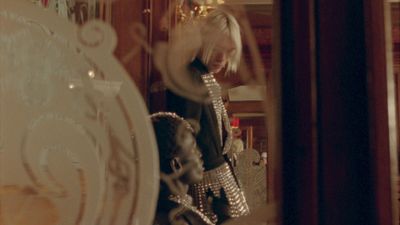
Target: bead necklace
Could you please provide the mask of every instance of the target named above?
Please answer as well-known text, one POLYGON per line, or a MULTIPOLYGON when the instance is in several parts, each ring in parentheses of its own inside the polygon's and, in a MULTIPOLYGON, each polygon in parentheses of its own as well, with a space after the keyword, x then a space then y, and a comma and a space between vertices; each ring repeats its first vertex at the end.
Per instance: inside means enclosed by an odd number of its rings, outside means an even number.
POLYGON ((234 177, 228 164, 224 162, 224 164, 214 169, 204 172, 203 180, 199 183, 194 184, 189 191, 193 198, 197 200, 197 204, 199 211, 206 215, 212 221, 216 223, 218 220, 218 218, 214 211, 209 209, 206 194, 209 190, 217 197, 221 197, 221 189, 225 190, 225 194, 228 201, 229 209, 229 215, 234 218, 249 214, 249 208, 246 202, 245 195, 236 182, 234 177))
POLYGON ((232 132, 228 115, 225 107, 222 100, 221 88, 215 78, 213 73, 210 73, 202 75, 202 79, 206 86, 208 90, 210 96, 212 100, 213 107, 216 114, 218 125, 219 136, 221 144, 223 147, 223 154, 226 154, 230 150, 232 143, 232 132), (225 143, 223 143, 222 131, 223 125, 227 134, 225 143))
MULTIPOLYGON (((184 196, 176 195, 171 195, 167 198, 171 201, 183 206, 191 211, 201 218, 203 221, 204 222, 209 225, 214 225, 214 223, 206 216, 194 206, 192 204, 193 201, 191 196, 190 196, 186 194, 184 196)), ((179 212, 182 213, 184 212, 179 212)), ((176 214, 175 216, 177 216, 176 214)))

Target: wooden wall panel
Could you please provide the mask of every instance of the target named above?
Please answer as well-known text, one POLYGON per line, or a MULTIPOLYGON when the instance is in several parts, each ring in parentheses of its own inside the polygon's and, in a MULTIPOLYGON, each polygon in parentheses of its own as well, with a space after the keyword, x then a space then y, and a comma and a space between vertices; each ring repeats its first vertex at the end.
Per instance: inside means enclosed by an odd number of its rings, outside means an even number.
MULTIPOLYGON (((135 23, 144 24, 146 15, 142 12, 145 8, 144 0, 119 0, 113 2, 112 7, 112 17, 111 22, 118 36, 118 44, 115 53, 116 57, 123 63, 123 65, 130 75, 135 82, 144 97, 147 95, 147 79, 144 75, 145 66, 144 63, 144 56, 145 52, 141 49, 138 53, 128 60, 124 59, 129 52, 134 48, 140 46, 138 42, 139 41, 135 41, 131 34, 130 29, 135 23)), ((147 37, 142 36, 143 40, 147 37)))
POLYGON ((299 1, 281 1, 280 33, 281 39, 281 61, 282 103, 282 151, 283 157, 282 161, 283 167, 283 221, 285 225, 317 225, 319 209, 317 179, 317 158, 315 134, 316 130, 315 89, 316 82, 315 75, 315 67, 314 63, 315 57, 314 21, 313 0, 303 0, 299 1))
POLYGON ((394 90, 396 83, 396 76, 391 73, 393 65, 391 60, 387 57, 391 55, 386 51, 390 51, 387 47, 387 42, 390 41, 395 45, 399 39, 388 33, 399 25, 392 23, 392 27, 389 27, 390 18, 386 15, 392 10, 391 16, 393 16, 393 8, 386 4, 381 0, 368 0, 365 9, 366 17, 367 51, 369 75, 369 87, 370 121, 371 156, 373 160, 371 177, 373 178, 373 184, 375 187, 375 196, 376 220, 377 224, 398 224, 397 193, 393 184, 397 181, 395 174, 398 172, 394 169, 396 166, 396 144, 392 139, 396 131, 396 123, 395 119, 396 114, 394 105, 399 103, 396 99, 396 94, 394 90))
POLYGON ((382 1, 368 1, 356 0, 352 1, 338 0, 334 2, 319 0, 317 7, 317 22, 318 38, 317 52, 318 78, 319 150, 320 220, 320 224, 327 225, 378 224, 375 192, 379 186, 374 178, 378 177, 387 184, 390 174, 384 167, 380 167, 382 173, 376 174, 378 168, 375 164, 384 165, 378 162, 376 156, 387 156, 389 151, 385 134, 387 134, 387 115, 385 65, 385 53, 383 9, 382 1), (373 71, 367 70, 373 65, 373 71))
POLYGON ((395 68, 395 72, 400 72, 400 2, 398 3, 391 3, 391 18, 392 30, 393 50, 393 61, 395 68))
MULTIPOLYGON (((173 5, 174 1, 172 0, 152 0, 151 3, 152 13, 151 18, 150 25, 152 29, 151 34, 151 38, 149 41, 153 47, 157 42, 164 41, 168 41, 169 35, 171 31, 171 27, 174 23, 175 19, 175 15, 170 13, 169 14, 170 10, 174 9, 173 5)), ((165 111, 165 88, 163 84, 161 75, 159 71, 155 67, 151 58, 148 65, 149 87, 149 97, 148 99, 150 112, 165 111)))

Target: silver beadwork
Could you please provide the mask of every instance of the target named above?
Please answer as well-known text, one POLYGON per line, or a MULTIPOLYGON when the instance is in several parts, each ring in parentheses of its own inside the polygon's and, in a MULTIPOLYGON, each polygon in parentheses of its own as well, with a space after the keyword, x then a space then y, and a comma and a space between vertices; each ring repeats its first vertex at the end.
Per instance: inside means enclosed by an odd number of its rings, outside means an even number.
POLYGON ((229 213, 231 217, 238 217, 249 214, 249 208, 246 201, 244 194, 240 189, 236 182, 230 169, 228 164, 224 162, 224 164, 214 169, 204 172, 203 180, 199 183, 195 184, 190 187, 190 193, 193 198, 194 202, 202 213, 209 217, 212 222, 216 223, 218 220, 217 215, 209 207, 207 203, 207 191, 211 190, 214 195, 221 198, 220 188, 224 189, 226 196, 228 200, 229 208, 229 213))
POLYGON ((192 204, 193 200, 191 199, 193 198, 186 194, 182 196, 178 195, 170 195, 168 198, 169 200, 174 202, 178 204, 183 206, 184 208, 188 209, 197 215, 202 219, 205 224, 212 225, 216 224, 214 223, 206 216, 194 206, 192 204))
POLYGON ((223 154, 226 154, 230 150, 232 143, 232 130, 230 124, 229 118, 225 107, 222 100, 221 88, 214 76, 212 72, 207 74, 202 75, 202 79, 206 86, 211 97, 214 110, 215 111, 218 123, 219 136, 221 143, 223 147, 223 154), (222 130, 224 126, 227 136, 224 144, 223 142, 223 137, 222 130))

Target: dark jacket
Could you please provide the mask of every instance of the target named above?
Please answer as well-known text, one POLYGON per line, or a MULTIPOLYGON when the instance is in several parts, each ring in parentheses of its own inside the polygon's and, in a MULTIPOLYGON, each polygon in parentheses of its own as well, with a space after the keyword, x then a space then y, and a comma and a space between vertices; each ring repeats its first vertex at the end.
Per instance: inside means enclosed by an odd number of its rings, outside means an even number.
MULTIPOLYGON (((212 103, 196 102, 175 94, 171 91, 167 89, 166 96, 166 101, 167 111, 175 112, 180 116, 186 119, 191 119, 196 121, 200 126, 200 130, 196 138, 197 144, 201 151, 204 163, 204 167, 206 171, 216 168, 226 162, 222 152, 224 151, 219 137, 218 124, 215 112, 212 103)), ((196 58, 190 65, 194 81, 204 85, 200 75, 208 73, 208 71, 204 64, 196 58)))

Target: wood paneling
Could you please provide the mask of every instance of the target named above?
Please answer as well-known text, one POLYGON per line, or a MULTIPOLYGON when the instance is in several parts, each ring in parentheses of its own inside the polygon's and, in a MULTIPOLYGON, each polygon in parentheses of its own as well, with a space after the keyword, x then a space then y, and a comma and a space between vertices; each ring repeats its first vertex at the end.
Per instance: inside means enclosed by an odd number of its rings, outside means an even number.
MULTIPOLYGON (((127 61, 123 59, 132 49, 139 46, 140 47, 138 42, 134 40, 131 34, 130 29, 134 23, 145 24, 146 16, 143 12, 145 7, 144 0, 120 0, 116 1, 113 1, 112 8, 112 25, 116 31, 118 38, 118 44, 115 53, 116 57, 123 63, 123 65, 137 85, 143 96, 146 100, 147 90, 147 77, 143 76, 145 69, 144 56, 145 52, 142 50, 127 61)), ((147 37, 141 37, 145 39, 147 37)))
MULTIPOLYGON (((173 3, 173 0, 152 0, 151 3, 151 19, 148 26, 152 28, 149 41, 153 47, 158 42, 164 42, 168 41, 171 25, 174 23, 175 19, 174 15, 168 13, 172 3, 173 3)), ((149 111, 152 113, 160 111, 165 111, 165 107, 166 102, 165 95, 165 88, 163 85, 162 78, 160 73, 153 63, 152 59, 149 59, 148 64, 148 68, 147 75, 149 78, 149 94, 148 98, 149 106, 149 111)))
POLYGON ((393 50, 393 62, 395 66, 395 70, 396 72, 400 72, 400 3, 391 3, 391 18, 392 30, 393 50))
MULTIPOLYGON (((378 123, 387 124, 385 117, 387 112, 379 110, 387 109, 386 103, 381 109, 376 106, 370 107, 370 94, 375 95, 381 101, 385 101, 385 87, 379 88, 374 86, 372 90, 378 92, 370 93, 368 88, 370 83, 375 83, 370 81, 368 68, 378 59, 382 69, 386 66, 381 63, 384 58, 384 23, 383 17, 374 17, 383 14, 382 7, 372 7, 379 5, 383 6, 383 1, 339 0, 335 1, 318 1, 317 12, 317 33, 318 97, 318 114, 319 168, 320 188, 319 193, 320 225, 329 225, 378 224, 375 198, 376 184, 373 177, 378 176, 382 179, 386 179, 391 175, 386 172, 379 174, 375 174, 375 159, 371 151, 388 151, 387 146, 376 146, 372 143, 375 139, 371 131, 370 119, 378 123), (377 34, 371 42, 365 42, 371 34, 377 34), (374 118, 372 109, 379 109, 378 116, 374 118), (371 47, 376 54, 373 58, 369 58, 371 47), (364 20, 367 14, 368 23, 364 20), (381 116, 381 120, 377 120, 381 116)), ((377 69, 373 74, 384 78, 384 73, 375 73, 382 70, 377 69)), ((384 81, 377 79, 384 86, 384 81)))
POLYGON ((398 215, 392 201, 393 194, 392 189, 392 180, 391 173, 397 171, 391 171, 392 166, 391 161, 392 153, 390 136, 391 130, 390 126, 393 121, 389 120, 391 113, 396 113, 390 110, 390 105, 395 104, 395 97, 391 85, 394 85, 394 80, 388 69, 387 48, 386 49, 387 37, 391 35, 385 32, 390 31, 390 27, 386 27, 390 21, 386 21, 385 15, 390 8, 385 8, 382 0, 368 0, 365 5, 366 28, 367 61, 369 69, 369 100, 371 157, 373 160, 371 168, 371 176, 375 190, 374 197, 376 208, 375 223, 380 224, 399 224, 392 219, 398 215))
POLYGON ((227 109, 229 113, 229 114, 238 113, 264 113, 264 107, 262 102, 256 101, 246 101, 242 102, 229 102, 227 109))
POLYGON ((316 115, 315 110, 314 87, 316 83, 314 66, 315 54, 313 50, 315 48, 314 35, 314 13, 313 9, 314 1, 310 0, 303 0, 299 1, 281 1, 281 8, 280 26, 281 32, 281 59, 282 99, 282 120, 283 188, 284 196, 283 201, 284 225, 317 225, 319 209, 317 182, 317 156, 315 147, 315 127, 316 115))
POLYGON ((248 130, 248 128, 251 128, 252 138, 252 142, 251 144, 253 148, 254 149, 261 153, 262 152, 268 151, 267 146, 268 142, 267 137, 267 131, 264 117, 251 117, 247 118, 243 117, 245 118, 240 118, 240 127, 242 131, 242 138, 243 140, 246 135, 246 130, 248 130))

